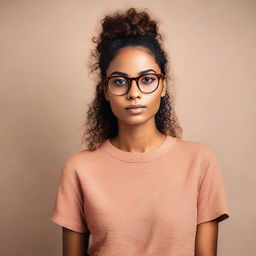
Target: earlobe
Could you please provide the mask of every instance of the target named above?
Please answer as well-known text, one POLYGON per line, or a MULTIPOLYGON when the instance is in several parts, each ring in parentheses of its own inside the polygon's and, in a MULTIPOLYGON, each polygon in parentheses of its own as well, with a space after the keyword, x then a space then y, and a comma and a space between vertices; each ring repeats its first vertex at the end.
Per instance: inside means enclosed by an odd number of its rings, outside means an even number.
POLYGON ((167 87, 166 86, 167 84, 166 77, 163 81, 163 87, 161 95, 161 97, 164 97, 165 96, 167 87))

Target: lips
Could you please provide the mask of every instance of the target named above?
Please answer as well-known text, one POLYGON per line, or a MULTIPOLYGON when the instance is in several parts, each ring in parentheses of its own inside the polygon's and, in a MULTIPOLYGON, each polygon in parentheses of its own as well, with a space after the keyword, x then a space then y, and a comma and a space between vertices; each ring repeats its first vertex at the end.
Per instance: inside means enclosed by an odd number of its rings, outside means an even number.
POLYGON ((126 108, 126 110, 129 114, 136 115, 143 113, 145 107, 131 107, 133 108, 129 107, 131 108, 126 108))
POLYGON ((141 105, 138 105, 134 106, 129 106, 124 109, 130 109, 141 108, 145 108, 145 106, 141 105))

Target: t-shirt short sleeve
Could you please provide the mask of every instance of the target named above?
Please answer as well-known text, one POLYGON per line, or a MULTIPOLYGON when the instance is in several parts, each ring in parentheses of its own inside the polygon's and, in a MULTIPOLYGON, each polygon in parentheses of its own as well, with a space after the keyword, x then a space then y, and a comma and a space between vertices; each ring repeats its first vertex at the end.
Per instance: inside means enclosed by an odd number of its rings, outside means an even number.
POLYGON ((50 219, 51 221, 59 225, 80 233, 89 232, 87 226, 86 221, 83 204, 84 206, 83 194, 80 182, 73 164, 70 157, 65 163, 63 168, 62 168, 59 182, 57 192, 55 199, 53 210, 50 219))
POLYGON ((219 163, 215 154, 212 150, 207 148, 206 153, 207 153, 205 158, 204 163, 201 174, 199 184, 199 188, 197 206, 197 224, 213 220, 217 220, 219 222, 229 217, 229 212, 225 190, 223 177, 219 163))

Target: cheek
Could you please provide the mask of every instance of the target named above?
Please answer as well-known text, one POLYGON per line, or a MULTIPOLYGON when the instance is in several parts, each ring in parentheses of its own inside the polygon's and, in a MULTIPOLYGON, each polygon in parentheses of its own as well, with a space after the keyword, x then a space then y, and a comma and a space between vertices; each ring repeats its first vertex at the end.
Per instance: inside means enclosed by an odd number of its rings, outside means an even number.
POLYGON ((159 109, 160 103, 160 99, 158 97, 154 97, 150 99, 149 99, 146 101, 144 101, 146 106, 147 106, 144 112, 140 115, 133 117, 131 117, 131 120, 137 120, 139 124, 139 121, 144 122, 154 119, 159 109))
POLYGON ((122 115, 122 113, 124 110, 124 104, 123 104, 121 99, 110 99, 109 103, 110 102, 111 109, 114 115, 118 117, 118 116, 122 115))
POLYGON ((147 105, 147 109, 150 114, 154 114, 154 115, 158 112, 160 105, 161 100, 161 96, 157 94, 155 95, 151 94, 153 95, 149 95, 147 102, 144 103, 147 105))

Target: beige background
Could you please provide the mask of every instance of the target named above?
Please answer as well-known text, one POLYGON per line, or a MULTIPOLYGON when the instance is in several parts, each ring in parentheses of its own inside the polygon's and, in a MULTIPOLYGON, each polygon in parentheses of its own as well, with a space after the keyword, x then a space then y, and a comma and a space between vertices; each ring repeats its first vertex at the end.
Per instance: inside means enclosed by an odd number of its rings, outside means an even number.
POLYGON ((74 0, 70 1, 38 0, 0 0, 0 38, 1 124, 0 128, 1 144, 1 179, 0 187, 1 201, 0 254, 4 256, 53 255, 61 255, 61 228, 49 221, 55 195, 61 167, 68 156, 79 150, 81 130, 86 108, 93 96, 95 83, 88 73, 87 64, 91 38, 96 32, 100 19, 110 11, 120 7, 148 7, 161 22, 161 30, 165 38, 166 48, 172 61, 172 67, 175 77, 177 112, 184 130, 183 139, 201 142, 211 147, 219 158, 223 171, 231 217, 220 224, 218 251, 220 256, 256 256, 255 236, 256 232, 255 179, 255 132, 256 128, 255 99, 256 54, 255 49, 256 1, 243 0, 201 1, 178 0, 174 1, 130 1, 128 5, 123 1, 90 1, 74 0))

